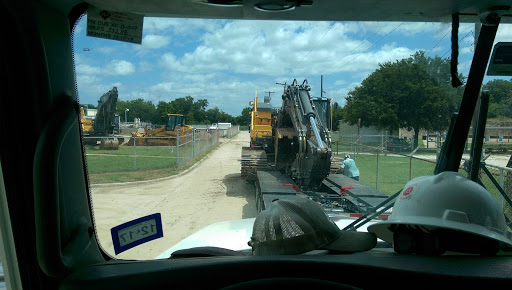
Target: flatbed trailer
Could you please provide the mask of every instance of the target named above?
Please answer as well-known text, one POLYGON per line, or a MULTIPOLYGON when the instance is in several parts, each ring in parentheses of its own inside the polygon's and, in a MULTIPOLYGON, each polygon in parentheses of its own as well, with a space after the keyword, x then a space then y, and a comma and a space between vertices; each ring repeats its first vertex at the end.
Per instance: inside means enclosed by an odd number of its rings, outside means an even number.
MULTIPOLYGON (((327 214, 333 215, 352 214, 360 215, 378 210, 378 206, 388 198, 388 196, 359 182, 340 174, 330 174, 324 181, 319 191, 305 191, 295 184, 293 180, 284 174, 278 171, 258 171, 255 184, 256 190, 256 204, 258 212, 267 209, 273 201, 282 197, 292 195, 303 196, 311 199, 319 203, 327 214), (353 187, 344 189, 344 194, 340 192, 343 187, 353 187)), ((377 217, 385 220, 388 214, 386 213, 377 217)), ((389 201, 390 204, 395 201, 389 201)))
MULTIPOLYGON (((378 206, 388 198, 388 196, 368 186, 361 184, 360 182, 353 179, 342 174, 330 174, 322 183, 322 189, 323 189, 329 192, 340 193, 341 188, 347 187, 342 194, 345 200, 344 206, 346 211, 357 213, 366 213, 378 210, 377 206, 378 206)), ((394 201, 390 201, 389 203, 384 205, 385 206, 394 201)))

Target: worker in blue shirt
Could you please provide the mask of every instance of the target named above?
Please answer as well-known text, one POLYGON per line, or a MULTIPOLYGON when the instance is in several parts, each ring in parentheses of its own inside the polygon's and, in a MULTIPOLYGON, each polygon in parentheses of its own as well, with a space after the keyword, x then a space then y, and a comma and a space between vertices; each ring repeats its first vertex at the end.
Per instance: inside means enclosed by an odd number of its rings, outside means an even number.
POLYGON ((358 169, 353 159, 351 159, 349 154, 346 154, 345 157, 344 161, 341 165, 340 167, 340 171, 338 171, 338 173, 342 173, 351 178, 357 181, 359 181, 359 176, 360 174, 358 169))

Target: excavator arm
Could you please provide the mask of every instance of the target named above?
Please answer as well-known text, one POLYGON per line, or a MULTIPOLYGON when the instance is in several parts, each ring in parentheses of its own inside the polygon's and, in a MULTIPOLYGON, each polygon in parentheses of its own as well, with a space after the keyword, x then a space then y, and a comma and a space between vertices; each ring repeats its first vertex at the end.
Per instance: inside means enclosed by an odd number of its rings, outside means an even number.
POLYGON ((330 148, 331 137, 327 128, 327 124, 323 124, 317 113, 312 99, 310 95, 310 87, 305 79, 300 86, 295 79, 291 85, 286 85, 282 96, 283 100, 282 106, 277 117, 277 121, 275 127, 275 167, 286 171, 287 175, 297 183, 305 188, 314 190, 319 187, 323 179, 329 175, 330 169, 332 152, 330 148))
POLYGON ((110 90, 107 93, 103 94, 98 102, 98 107, 97 112, 94 123, 94 131, 97 135, 106 136, 113 134, 114 128, 114 118, 117 104, 118 96, 118 92, 116 87, 112 87, 114 88, 110 90))

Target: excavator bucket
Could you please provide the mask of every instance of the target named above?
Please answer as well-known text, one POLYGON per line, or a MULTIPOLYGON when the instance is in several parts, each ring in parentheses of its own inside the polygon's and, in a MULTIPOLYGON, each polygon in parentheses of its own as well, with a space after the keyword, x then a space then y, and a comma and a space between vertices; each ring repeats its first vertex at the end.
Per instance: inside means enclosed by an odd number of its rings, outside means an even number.
POLYGON ((119 148, 119 140, 116 138, 112 138, 114 139, 102 139, 100 143, 100 149, 105 150, 118 150, 119 148))

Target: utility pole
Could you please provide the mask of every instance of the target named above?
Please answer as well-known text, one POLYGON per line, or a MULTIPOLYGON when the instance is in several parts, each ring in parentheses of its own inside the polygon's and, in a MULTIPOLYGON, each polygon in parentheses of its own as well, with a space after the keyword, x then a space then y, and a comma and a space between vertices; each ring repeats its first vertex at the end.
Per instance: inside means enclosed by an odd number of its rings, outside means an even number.
POLYGON ((268 96, 265 96, 264 99, 264 103, 270 103, 271 98, 271 94, 276 93, 274 92, 268 91, 264 93, 268 93, 268 96))
POLYGON ((325 91, 323 89, 323 75, 321 75, 321 97, 323 97, 323 93, 325 93, 325 91))
POLYGON ((272 96, 270 95, 276 92, 267 91, 268 92, 264 92, 269 94, 268 96, 269 98, 272 96))

